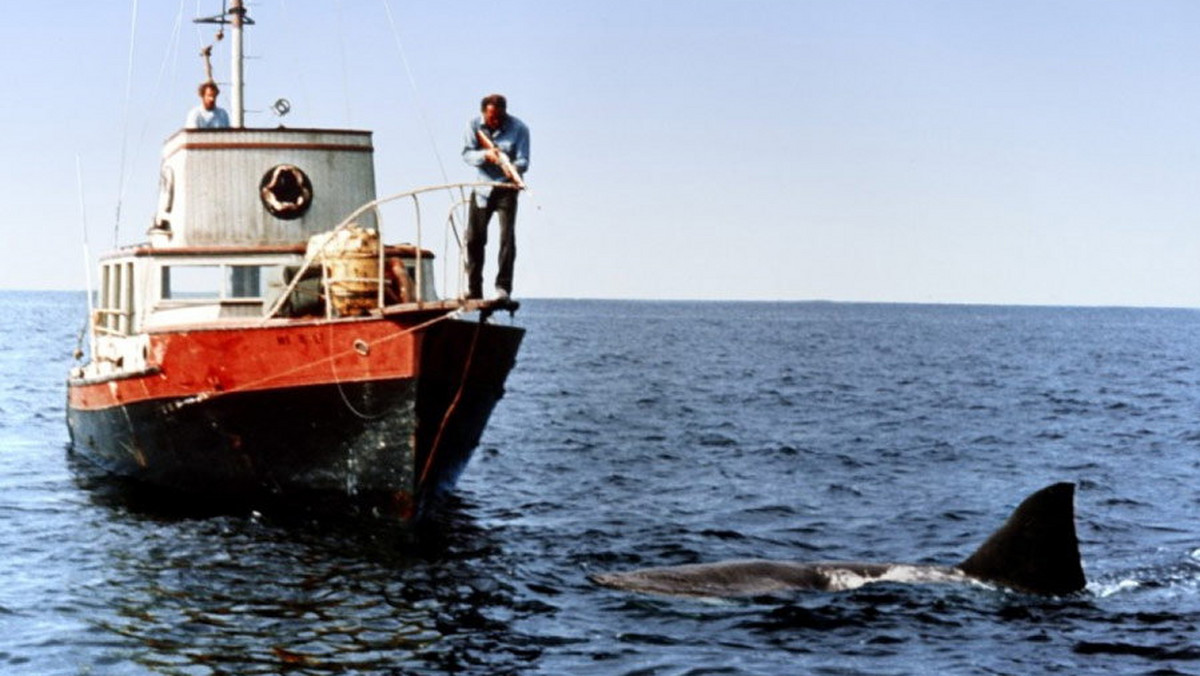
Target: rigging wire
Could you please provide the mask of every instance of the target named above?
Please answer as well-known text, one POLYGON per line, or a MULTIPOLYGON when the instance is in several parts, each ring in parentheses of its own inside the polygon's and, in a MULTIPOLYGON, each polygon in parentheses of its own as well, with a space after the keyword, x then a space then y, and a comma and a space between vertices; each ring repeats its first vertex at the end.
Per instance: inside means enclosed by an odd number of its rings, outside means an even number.
POLYGON ((137 26, 138 0, 132 0, 132 4, 130 34, 123 116, 120 162, 118 177, 118 194, 115 212, 115 218, 113 238, 113 247, 118 245, 122 206, 124 197, 130 106, 132 89, 137 26))
MULTIPOLYGON (((177 62, 184 11, 186 0, 180 0, 171 35, 150 96, 151 101, 164 101, 166 97, 160 97, 158 93, 162 90, 169 64, 177 62)), ((135 146, 134 157, 139 156, 148 134, 152 117, 147 115, 135 146)))
POLYGON ((450 183, 446 168, 437 145, 436 137, 428 120, 417 84, 403 45, 400 32, 395 20, 391 7, 390 0, 382 0, 393 35, 395 43, 411 87, 418 113, 426 132, 443 179, 443 183, 450 183))
MULTIPOLYGON (((421 95, 402 40, 401 33, 392 10, 390 0, 382 0, 394 41, 407 77, 418 116, 425 131, 444 184, 450 184, 451 182, 426 110, 422 103, 424 99, 421 95)), ((460 228, 456 216, 455 205, 466 202, 468 198, 465 189, 459 186, 457 201, 452 195, 451 200, 452 204, 448 218, 448 224, 458 244, 460 260, 462 253, 462 239, 459 233, 460 228)), ((462 277, 465 273, 461 263, 459 267, 460 287, 462 277)))
MULTIPOLYGON (((173 70, 177 70, 178 62, 179 47, 182 29, 184 10, 186 0, 180 0, 176 14, 170 38, 152 91, 151 100, 160 100, 158 94, 161 89, 167 73, 169 63, 173 70)), ((139 143, 144 139, 150 121, 147 117, 139 143)))
MULTIPOLYGON (((127 72, 122 129, 122 136, 116 211, 113 238, 113 247, 117 246, 119 242, 123 205, 125 199, 127 183, 131 169, 128 164, 131 155, 129 147, 129 133, 132 126, 131 119, 131 110, 137 31, 138 0, 133 0, 127 72)), ((180 0, 170 38, 151 93, 151 101, 162 101, 158 94, 162 89, 169 64, 176 60, 186 0, 180 0)), ((138 156, 148 134, 152 116, 147 115, 137 138, 132 156, 138 156)))
MULTIPOLYGON (((295 82, 288 83, 289 87, 298 86, 300 93, 300 98, 291 97, 293 102, 299 101, 308 106, 314 100, 310 93, 307 74, 309 69, 303 59, 304 54, 299 51, 293 50, 291 59, 294 64, 292 70, 295 74, 295 82)), ((296 20, 288 6, 287 0, 280 0, 281 12, 280 16, 281 36, 285 44, 304 44, 296 38, 301 33, 296 27, 296 20)))
MULTIPOLYGON (((205 47, 206 41, 202 30, 204 30, 200 24, 194 22, 197 49, 205 47)), ((196 0, 195 7, 193 14, 196 18, 202 16, 201 11, 201 4, 202 0, 196 0)))
POLYGON ((396 24, 396 19, 391 12, 391 1, 383 0, 383 8, 388 14, 388 23, 391 27, 391 35, 396 42, 396 49, 400 54, 400 59, 404 67, 404 72, 408 77, 408 84, 413 90, 413 95, 416 105, 416 112, 421 120, 421 125, 425 127, 425 132, 430 139, 430 144, 433 149, 433 157, 438 161, 438 168, 442 173, 442 183, 450 183, 450 178, 446 171, 445 164, 442 160, 442 155, 438 150, 438 139, 433 133, 433 128, 430 124, 430 120, 425 113, 425 107, 421 105, 421 93, 416 85, 416 79, 413 75, 413 68, 408 63, 408 55, 404 50, 404 44, 400 36, 400 29, 396 24))
POLYGON ((346 108, 346 121, 347 127, 353 128, 353 117, 350 103, 351 99, 349 87, 349 72, 346 53, 345 42, 345 35, 343 11, 343 4, 341 0, 335 0, 335 4, 337 13, 338 29, 338 42, 340 57, 340 63, 342 71, 343 98, 346 108))
MULTIPOLYGON (((93 324, 94 318, 94 303, 91 270, 92 266, 88 230, 86 208, 84 196, 83 179, 80 156, 76 154, 76 168, 79 196, 80 214, 83 242, 83 251, 88 314, 84 329, 88 335, 89 355, 95 356, 95 336, 93 324)), ((81 357, 83 336, 81 335, 76 348, 76 358, 81 357)))
MULTIPOLYGON (((437 144, 436 137, 429 122, 415 78, 404 48, 400 32, 392 12, 390 0, 382 0, 399 54, 411 87, 417 111, 427 135, 444 182, 448 184, 451 182, 437 144)), ((532 202, 536 211, 543 212, 542 205, 527 187, 524 191, 532 202)), ((461 241, 455 219, 452 214, 450 224, 454 231, 455 237, 461 241)), ((465 202, 467 198, 464 189, 460 187, 459 201, 465 202)))

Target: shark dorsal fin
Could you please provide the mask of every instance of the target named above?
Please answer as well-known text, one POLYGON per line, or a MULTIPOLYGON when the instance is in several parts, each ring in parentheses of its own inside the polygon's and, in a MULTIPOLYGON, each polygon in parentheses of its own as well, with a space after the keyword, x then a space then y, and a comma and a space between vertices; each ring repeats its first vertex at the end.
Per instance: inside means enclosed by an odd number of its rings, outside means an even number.
POLYGON ((971 577, 1026 592, 1051 595, 1062 595, 1082 590, 1086 583, 1080 560, 1074 520, 1074 483, 1057 483, 1042 489, 1026 498, 1015 510, 1004 525, 958 567, 971 577))

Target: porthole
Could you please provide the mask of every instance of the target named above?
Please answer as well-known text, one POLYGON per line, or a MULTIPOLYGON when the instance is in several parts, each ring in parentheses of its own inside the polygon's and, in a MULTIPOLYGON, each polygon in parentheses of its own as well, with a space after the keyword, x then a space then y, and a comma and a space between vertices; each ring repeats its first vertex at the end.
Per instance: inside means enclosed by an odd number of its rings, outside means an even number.
POLYGON ((282 164, 274 167, 264 174, 260 183, 260 197, 265 208, 275 217, 286 220, 301 218, 310 207, 313 199, 313 189, 310 179, 302 170, 293 165, 282 164))

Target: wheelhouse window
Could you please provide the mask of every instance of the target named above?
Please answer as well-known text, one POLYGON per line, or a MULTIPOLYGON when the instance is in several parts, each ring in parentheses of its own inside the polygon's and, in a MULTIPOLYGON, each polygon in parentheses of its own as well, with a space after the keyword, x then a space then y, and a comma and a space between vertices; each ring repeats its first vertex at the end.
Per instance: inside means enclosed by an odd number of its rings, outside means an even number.
POLYGON ((100 290, 96 298, 96 314, 95 319, 96 327, 99 331, 112 334, 127 335, 133 331, 134 299, 134 267, 131 261, 114 261, 102 265, 100 290))
POLYGON ((261 301, 265 292, 264 279, 264 266, 252 265, 217 264, 213 265, 192 264, 163 266, 161 270, 161 299, 190 302, 235 301, 261 301))

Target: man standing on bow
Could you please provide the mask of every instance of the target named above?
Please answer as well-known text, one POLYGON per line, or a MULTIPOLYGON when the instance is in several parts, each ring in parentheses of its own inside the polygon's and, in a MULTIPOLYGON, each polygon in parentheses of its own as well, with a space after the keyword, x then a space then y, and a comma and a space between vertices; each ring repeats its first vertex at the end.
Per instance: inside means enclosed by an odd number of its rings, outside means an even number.
POLYGON ((522 176, 529 167, 530 134, 526 124, 507 113, 505 96, 493 94, 482 98, 480 116, 471 120, 465 134, 462 155, 466 163, 479 169, 478 180, 482 182, 507 183, 515 187, 483 186, 474 188, 470 206, 466 240, 467 254, 468 298, 482 298, 482 274, 489 221, 494 213, 498 214, 500 231, 499 269, 495 282, 498 298, 504 300, 511 296, 515 255, 515 225, 518 191, 524 187, 522 176))

